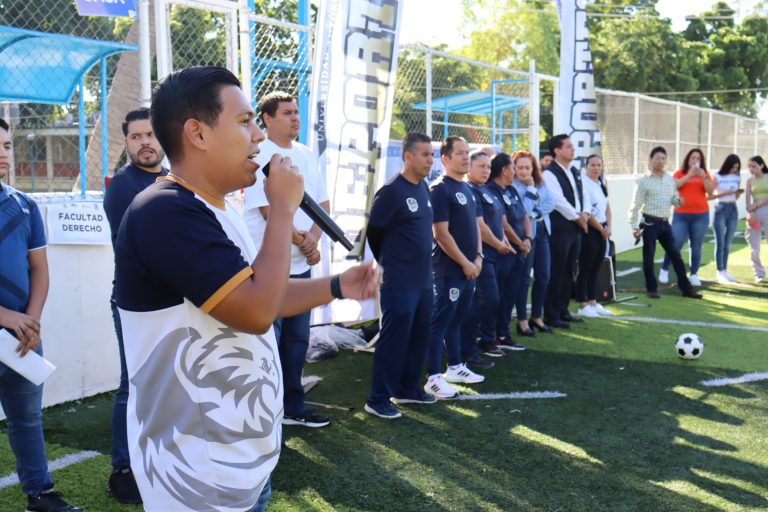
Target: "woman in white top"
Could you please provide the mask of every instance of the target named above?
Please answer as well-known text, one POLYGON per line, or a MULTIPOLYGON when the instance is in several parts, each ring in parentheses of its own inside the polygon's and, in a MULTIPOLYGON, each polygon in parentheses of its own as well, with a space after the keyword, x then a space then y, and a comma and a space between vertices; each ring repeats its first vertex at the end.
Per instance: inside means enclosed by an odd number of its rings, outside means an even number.
POLYGON ((717 270, 715 279, 720 283, 732 283, 736 281, 727 273, 727 265, 730 246, 735 234, 738 218, 738 213, 736 202, 743 191, 740 187, 740 173, 741 165, 739 157, 733 153, 726 157, 719 171, 715 177, 716 189, 709 195, 709 199, 717 199, 713 223, 715 235, 715 258, 717 270))
POLYGON ((607 246, 611 232, 611 214, 608 202, 608 194, 603 175, 603 163, 601 157, 597 155, 591 155, 585 160, 586 169, 582 180, 584 200, 587 204, 591 205, 588 232, 582 235, 581 247, 579 257, 579 271, 576 283, 576 292, 579 305, 578 315, 587 317, 610 316, 612 314, 596 301, 596 285, 599 269, 605 257, 607 246))

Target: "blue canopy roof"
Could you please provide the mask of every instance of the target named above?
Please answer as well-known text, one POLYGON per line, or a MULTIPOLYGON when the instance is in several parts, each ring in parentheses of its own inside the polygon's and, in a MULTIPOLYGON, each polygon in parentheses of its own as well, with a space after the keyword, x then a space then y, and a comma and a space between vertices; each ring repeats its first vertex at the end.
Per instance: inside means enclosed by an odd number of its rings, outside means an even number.
MULTIPOLYGON (((490 92, 470 91, 432 100, 432 109, 436 112, 442 111, 442 112, 467 114, 488 115, 526 106, 528 103, 528 99, 524 98, 495 94, 495 111, 494 108, 494 95, 490 92)), ((426 102, 416 104, 412 104, 412 108, 420 110, 426 110, 426 102)))
POLYGON ((103 57, 118 53, 138 50, 135 45, 101 41, 27 30, 0 25, 0 100, 5 101, 57 104, 69 103, 80 78, 96 63, 103 57))

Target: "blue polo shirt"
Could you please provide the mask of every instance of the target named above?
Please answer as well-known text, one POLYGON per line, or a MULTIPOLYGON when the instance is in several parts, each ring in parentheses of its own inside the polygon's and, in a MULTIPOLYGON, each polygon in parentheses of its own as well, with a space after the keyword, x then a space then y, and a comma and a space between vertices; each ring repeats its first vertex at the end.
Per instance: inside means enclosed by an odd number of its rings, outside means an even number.
MULTIPOLYGON (((481 205, 482 216, 485 223, 488 226, 495 237, 500 240, 503 238, 503 217, 505 213, 504 207, 500 199, 493 194, 487 185, 480 185, 469 183, 477 203, 481 205)), ((485 261, 492 263, 497 262, 498 253, 495 249, 484 243, 482 245, 485 261)))
POLYGON ((29 266, 28 253, 33 250, 44 248, 46 244, 43 222, 39 209, 35 202, 25 194, 6 185, 0 184, 0 306, 18 312, 26 311, 29 299, 29 266))
POLYGON ((369 217, 367 236, 374 255, 384 269, 383 288, 411 291, 421 291, 432 288, 432 226, 433 218, 428 185, 423 181, 413 184, 398 173, 389 180, 375 195, 369 217))
MULTIPOLYGON (((460 250, 468 260, 474 261, 477 255, 478 245, 477 217, 482 217, 481 205, 477 203, 470 187, 464 181, 457 181, 444 175, 431 185, 430 198, 432 205, 434 223, 448 222, 448 229, 460 250)), ((432 258, 434 278, 465 277, 461 267, 440 248, 439 244, 435 243, 433 249, 432 258)))

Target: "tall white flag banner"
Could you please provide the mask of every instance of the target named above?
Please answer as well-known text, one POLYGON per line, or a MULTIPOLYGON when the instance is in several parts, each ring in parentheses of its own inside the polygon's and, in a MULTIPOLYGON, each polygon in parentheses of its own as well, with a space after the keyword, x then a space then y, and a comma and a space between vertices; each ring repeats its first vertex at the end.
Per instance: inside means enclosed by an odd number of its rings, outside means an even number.
MULTIPOLYGON (((397 62, 402 0, 325 0, 320 3, 315 41, 310 102, 310 146, 318 156, 321 168, 326 174, 332 215, 349 239, 355 242, 355 248, 349 253, 339 244, 328 245, 327 237, 323 237, 323 271, 326 275, 340 272, 363 259, 365 254, 365 224, 373 196, 385 173, 386 146, 389 136, 397 62)), ((322 310, 321 319, 315 314, 314 323, 359 320, 375 318, 375 303, 361 304, 355 301, 335 301, 322 310)))
POLYGON ((589 48, 586 9, 586 0, 556 0, 561 30, 560 65, 560 74, 555 134, 565 133, 569 135, 575 147, 576 157, 575 166, 580 167, 581 160, 593 153, 600 154, 601 139, 597 116, 597 108, 591 52, 589 48))

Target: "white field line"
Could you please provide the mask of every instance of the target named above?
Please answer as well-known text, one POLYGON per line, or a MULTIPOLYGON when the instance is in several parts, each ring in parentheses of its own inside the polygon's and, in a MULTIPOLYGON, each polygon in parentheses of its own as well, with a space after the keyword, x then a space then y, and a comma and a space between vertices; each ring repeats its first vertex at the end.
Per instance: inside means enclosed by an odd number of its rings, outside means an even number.
MULTIPOLYGON (((67 467, 95 457, 101 455, 99 452, 93 451, 82 451, 82 452, 66 455, 49 463, 48 466, 49 471, 53 471, 67 467)), ((4 477, 0 478, 0 489, 2 489, 20 483, 16 473, 13 473, 4 477)))
POLYGON ((763 372, 759 373, 748 373, 739 377, 731 378, 718 378, 701 381, 700 384, 709 387, 717 387, 759 381, 768 380, 768 372, 763 372))
POLYGON ((679 320, 648 317, 622 316, 610 316, 612 317, 601 316, 600 319, 634 321, 639 322, 694 326, 728 329, 743 330, 757 332, 768 332, 768 327, 763 327, 749 326, 734 324, 679 320))
POLYGON ((530 391, 526 392, 497 393, 475 394, 461 394, 452 400, 488 400, 511 399, 536 399, 559 398, 567 397, 567 394, 555 391, 530 391))
POLYGON ((631 274, 642 271, 641 267, 632 267, 626 270, 616 272, 616 277, 624 277, 631 274))

